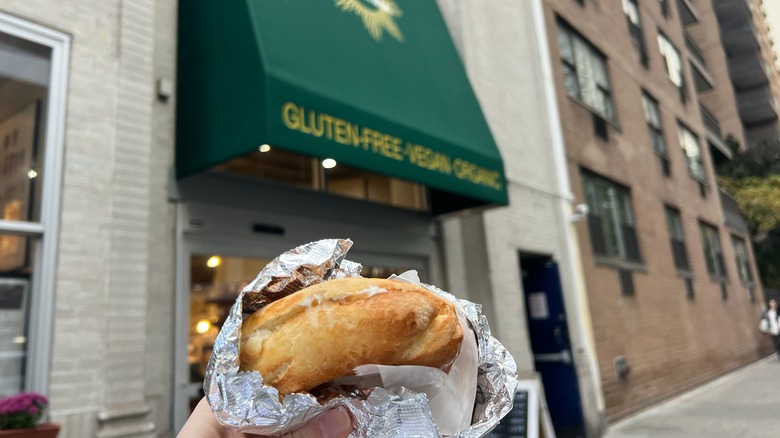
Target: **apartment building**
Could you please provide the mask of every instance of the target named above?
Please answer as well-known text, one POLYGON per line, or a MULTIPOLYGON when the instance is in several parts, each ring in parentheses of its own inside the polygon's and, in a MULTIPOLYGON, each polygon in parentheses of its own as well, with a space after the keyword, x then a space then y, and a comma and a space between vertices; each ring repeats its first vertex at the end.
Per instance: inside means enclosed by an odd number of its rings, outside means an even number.
POLYGON ((720 28, 722 44, 728 58, 728 67, 732 83, 737 96, 738 109, 745 133, 745 144, 749 147, 761 141, 777 141, 780 136, 780 71, 777 67, 775 49, 771 38, 772 32, 777 32, 778 28, 771 28, 770 19, 778 20, 777 2, 758 0, 712 0, 720 28))
POLYGON ((728 198, 721 199, 712 163, 731 155, 723 139, 730 136, 743 143, 744 102, 735 99, 726 58, 729 53, 720 42, 716 10, 710 2, 663 0, 643 1, 545 0, 545 18, 570 180, 576 201, 589 206, 587 220, 577 223, 577 237, 581 252, 607 419, 613 421, 670 396, 693 387, 759 357, 767 349, 754 326, 762 295, 747 234, 734 218, 728 198))

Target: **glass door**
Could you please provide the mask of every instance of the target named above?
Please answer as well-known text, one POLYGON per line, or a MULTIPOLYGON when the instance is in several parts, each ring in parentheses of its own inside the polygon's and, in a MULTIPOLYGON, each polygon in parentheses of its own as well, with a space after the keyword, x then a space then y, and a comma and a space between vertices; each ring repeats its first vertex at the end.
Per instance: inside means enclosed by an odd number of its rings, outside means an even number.
MULTIPOLYGON (((186 281, 180 282, 178 310, 183 317, 177 319, 176 387, 174 421, 178 432, 196 405, 204 395, 203 380, 216 337, 239 293, 273 258, 268 258, 229 254, 207 251, 208 246, 192 245, 187 252, 186 266, 180 266, 179 275, 186 274, 186 281)), ((417 270, 422 280, 426 281, 427 268, 425 260, 421 258, 349 253, 349 259, 363 264, 362 276, 367 277, 386 278, 393 274, 399 274, 411 269, 417 270)), ((237 247, 233 254, 242 252, 237 247)))
POLYGON ((191 411, 203 396, 203 381, 206 366, 210 357, 215 339, 238 294, 271 260, 263 258, 234 257, 211 254, 191 254, 190 260, 189 322, 188 327, 187 362, 189 373, 187 381, 188 404, 191 411))

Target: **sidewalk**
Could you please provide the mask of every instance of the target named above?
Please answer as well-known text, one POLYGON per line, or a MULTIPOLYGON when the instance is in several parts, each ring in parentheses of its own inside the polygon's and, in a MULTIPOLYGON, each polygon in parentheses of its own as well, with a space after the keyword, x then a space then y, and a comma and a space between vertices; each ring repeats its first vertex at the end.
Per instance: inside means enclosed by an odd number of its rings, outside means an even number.
POLYGON ((719 438, 780 438, 780 361, 773 355, 738 370, 701 387, 615 424, 610 427, 604 438, 681 438, 696 437, 719 438))

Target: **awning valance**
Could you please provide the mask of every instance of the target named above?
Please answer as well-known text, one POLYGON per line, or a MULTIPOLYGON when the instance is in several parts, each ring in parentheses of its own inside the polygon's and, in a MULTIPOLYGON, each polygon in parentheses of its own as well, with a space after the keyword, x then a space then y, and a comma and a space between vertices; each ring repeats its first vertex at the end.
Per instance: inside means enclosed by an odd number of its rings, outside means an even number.
POLYGON ((183 177, 198 173, 232 158, 255 151, 263 143, 307 155, 336 159, 338 163, 427 185, 453 205, 507 204, 507 194, 502 161, 435 1, 429 0, 242 0, 189 0, 180 2, 178 61, 177 176, 183 177))

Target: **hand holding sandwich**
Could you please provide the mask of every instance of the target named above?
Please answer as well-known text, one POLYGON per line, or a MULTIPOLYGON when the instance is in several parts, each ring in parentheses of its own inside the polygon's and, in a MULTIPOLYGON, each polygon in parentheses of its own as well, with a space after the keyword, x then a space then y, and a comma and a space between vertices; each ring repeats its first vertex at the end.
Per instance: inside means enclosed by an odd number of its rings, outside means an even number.
MULTIPOLYGON (((262 438, 261 436, 244 434, 220 425, 209 406, 207 401, 204 397, 197 406, 179 434, 177 438, 262 438)), ((351 417, 345 408, 341 407, 326 412, 317 418, 309 422, 301 428, 291 434, 285 435, 281 438, 346 438, 351 432, 353 427, 351 417)))

